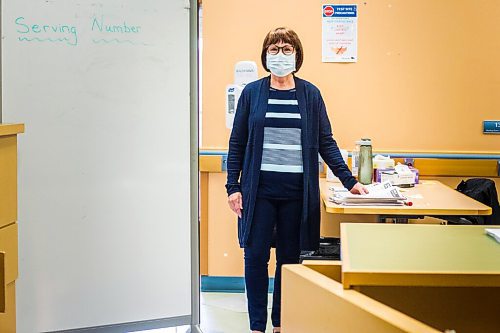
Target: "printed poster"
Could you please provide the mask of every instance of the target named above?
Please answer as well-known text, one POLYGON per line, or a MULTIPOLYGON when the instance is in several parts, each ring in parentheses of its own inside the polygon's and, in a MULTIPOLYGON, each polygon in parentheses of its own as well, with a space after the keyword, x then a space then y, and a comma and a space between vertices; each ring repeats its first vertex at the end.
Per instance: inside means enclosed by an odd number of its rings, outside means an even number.
POLYGON ((322 62, 357 62, 357 5, 322 5, 322 62))

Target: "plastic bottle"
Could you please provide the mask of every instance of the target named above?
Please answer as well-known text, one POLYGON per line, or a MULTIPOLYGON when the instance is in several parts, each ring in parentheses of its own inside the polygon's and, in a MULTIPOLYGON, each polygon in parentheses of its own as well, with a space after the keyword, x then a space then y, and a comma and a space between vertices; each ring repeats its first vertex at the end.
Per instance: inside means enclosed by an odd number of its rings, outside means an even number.
POLYGON ((359 158, 358 181, 362 184, 367 185, 372 183, 373 171, 372 145, 371 140, 367 138, 363 138, 360 142, 359 158))
POLYGON ((359 161, 360 145, 362 141, 361 140, 355 142, 356 144, 354 149, 352 153, 351 166, 351 171, 354 177, 357 177, 358 175, 359 165, 359 161))

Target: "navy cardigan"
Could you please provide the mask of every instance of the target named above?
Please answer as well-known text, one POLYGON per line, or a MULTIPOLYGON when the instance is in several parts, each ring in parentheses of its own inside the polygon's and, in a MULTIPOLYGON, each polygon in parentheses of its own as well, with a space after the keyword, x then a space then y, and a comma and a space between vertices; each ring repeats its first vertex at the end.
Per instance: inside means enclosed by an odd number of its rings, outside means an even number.
MULTIPOLYGON (((332 136, 331 126, 327 115, 326 108, 319 89, 307 81, 294 77, 298 104, 301 116, 301 124, 304 185, 300 245, 302 250, 314 250, 318 248, 320 235, 320 203, 318 153, 341 181, 346 188, 351 189, 357 182, 344 162, 336 142, 332 136)), ((227 182, 226 187, 228 195, 238 192, 242 193, 243 207, 242 218, 238 218, 238 233, 239 243, 242 248, 247 245, 251 228, 258 187, 263 148, 264 124, 268 103, 270 84, 270 77, 268 76, 245 86, 239 99, 229 143, 229 149, 227 163, 227 182)))

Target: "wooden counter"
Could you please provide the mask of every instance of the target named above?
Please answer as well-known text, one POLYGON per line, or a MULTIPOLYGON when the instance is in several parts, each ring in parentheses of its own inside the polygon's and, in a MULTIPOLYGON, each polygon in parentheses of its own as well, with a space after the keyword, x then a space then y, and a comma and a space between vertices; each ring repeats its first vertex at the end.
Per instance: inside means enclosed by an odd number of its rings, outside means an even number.
POLYGON ((324 333, 349 333, 353 332, 392 333, 415 332, 422 333, 438 333, 439 331, 415 319, 355 290, 345 290, 340 281, 317 271, 323 265, 283 265, 282 282, 282 304, 281 317, 282 331, 288 333, 303 333, 307 332, 324 333))
POLYGON ((323 333, 378 332, 445 332, 452 330, 462 333, 497 333, 499 325, 498 310, 500 306, 500 245, 484 233, 484 226, 405 225, 372 223, 364 224, 353 224, 347 223, 342 225, 342 261, 304 261, 302 265, 283 265, 282 298, 282 330, 287 333, 312 332, 323 333))

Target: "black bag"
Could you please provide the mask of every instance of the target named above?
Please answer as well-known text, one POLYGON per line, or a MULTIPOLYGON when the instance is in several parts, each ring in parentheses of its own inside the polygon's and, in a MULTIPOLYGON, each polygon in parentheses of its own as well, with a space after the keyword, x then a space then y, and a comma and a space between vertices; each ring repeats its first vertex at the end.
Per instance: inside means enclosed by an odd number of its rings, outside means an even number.
POLYGON ((330 237, 320 237, 319 249, 316 251, 302 251, 300 257, 300 263, 304 260, 337 260, 337 261, 341 259, 340 247, 340 238, 330 237))
MULTIPOLYGON (((500 208, 495 184, 492 180, 484 178, 473 178, 462 182, 457 186, 456 190, 488 206, 492 208, 492 215, 480 216, 468 216, 462 217, 471 222, 469 224, 492 225, 500 225, 500 208)), ((454 221, 449 221, 453 224, 454 221)))

